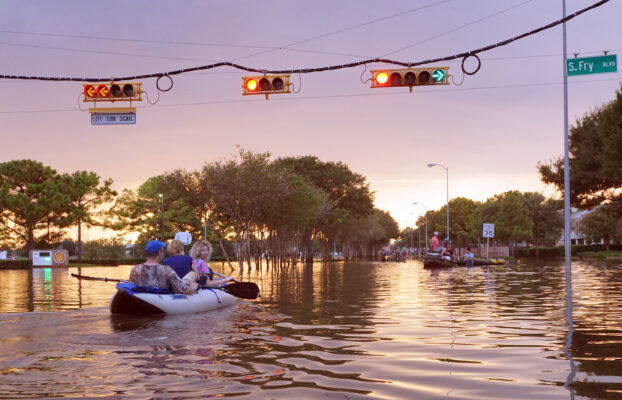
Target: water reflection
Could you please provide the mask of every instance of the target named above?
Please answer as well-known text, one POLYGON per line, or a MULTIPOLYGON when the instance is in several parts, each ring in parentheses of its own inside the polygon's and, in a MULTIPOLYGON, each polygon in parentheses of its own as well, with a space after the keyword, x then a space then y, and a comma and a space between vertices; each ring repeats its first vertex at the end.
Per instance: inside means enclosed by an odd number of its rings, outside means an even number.
MULTIPOLYGON (((229 397, 264 398, 363 398, 558 399, 575 395, 593 400, 622 397, 622 374, 618 365, 622 357, 622 267, 611 263, 573 263, 572 305, 566 301, 562 263, 525 264, 426 271, 419 262, 402 263, 326 263, 279 269, 246 270, 240 279, 258 282, 263 296, 254 302, 239 301, 234 307, 204 314, 140 318, 109 315, 107 305, 115 289, 113 283, 76 280, 69 275, 77 270, 0 271, 0 325, 0 398, 85 397, 120 396, 124 399, 229 397), (574 330, 569 337, 567 310, 571 305, 574 330), (571 377, 570 354, 576 364, 576 375, 571 377)), ((131 266, 91 268, 86 275, 126 279, 131 266)))

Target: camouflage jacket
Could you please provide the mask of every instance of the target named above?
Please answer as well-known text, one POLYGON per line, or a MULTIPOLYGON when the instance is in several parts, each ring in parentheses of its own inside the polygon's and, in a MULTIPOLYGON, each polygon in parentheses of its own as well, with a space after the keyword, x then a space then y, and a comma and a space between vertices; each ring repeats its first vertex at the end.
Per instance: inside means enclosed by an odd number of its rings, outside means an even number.
POLYGON ((168 266, 159 264, 151 265, 140 264, 134 266, 131 271, 129 280, 138 286, 153 287, 163 289, 167 289, 175 293, 184 293, 190 285, 189 281, 180 279, 174 270, 168 266))

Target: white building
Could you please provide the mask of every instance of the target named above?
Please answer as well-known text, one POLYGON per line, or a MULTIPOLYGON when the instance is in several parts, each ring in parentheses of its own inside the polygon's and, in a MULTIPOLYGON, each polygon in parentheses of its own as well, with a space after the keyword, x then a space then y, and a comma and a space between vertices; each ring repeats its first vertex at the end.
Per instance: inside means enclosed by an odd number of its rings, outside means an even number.
MULTIPOLYGON (((581 227, 582 219, 589 215, 598 209, 598 207, 588 210, 584 210, 576 211, 576 208, 571 208, 570 222, 571 228, 570 237, 571 245, 577 245, 575 244, 584 245, 589 244, 582 231, 581 227)), ((561 236, 557 243, 560 246, 564 244, 564 229, 562 228, 561 236)))

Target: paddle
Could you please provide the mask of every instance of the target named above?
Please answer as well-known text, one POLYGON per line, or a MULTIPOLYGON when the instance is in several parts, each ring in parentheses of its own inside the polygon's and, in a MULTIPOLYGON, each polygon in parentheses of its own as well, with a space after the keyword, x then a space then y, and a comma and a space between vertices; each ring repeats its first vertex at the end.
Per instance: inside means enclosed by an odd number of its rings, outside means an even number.
POLYGON ((114 279, 103 277, 104 278, 97 277, 93 277, 75 274, 73 273, 70 275, 78 279, 89 280, 99 281, 110 282, 131 282, 127 280, 114 279))
MULTIPOLYGON (((220 289, 236 297, 244 299, 255 299, 259 297, 259 288, 254 282, 243 282, 233 281, 235 282, 219 288, 213 288, 205 286, 200 286, 203 288, 220 289)), ((113 279, 105 277, 102 278, 80 275, 72 273, 71 276, 78 279, 109 282, 130 282, 127 280, 113 279)))
MULTIPOLYGON (((259 288, 255 283, 251 282, 234 282, 218 288, 236 297, 244 299, 249 299, 251 300, 259 298, 259 288)), ((206 286, 202 286, 203 288, 206 286)))
MULTIPOLYGON (((234 296, 245 299, 255 299, 259 297, 260 291, 257 285, 253 282, 240 282, 232 278, 232 283, 228 284, 225 286, 221 287, 222 290, 234 296)), ((213 271, 215 275, 217 275, 225 279, 227 276, 213 271)))

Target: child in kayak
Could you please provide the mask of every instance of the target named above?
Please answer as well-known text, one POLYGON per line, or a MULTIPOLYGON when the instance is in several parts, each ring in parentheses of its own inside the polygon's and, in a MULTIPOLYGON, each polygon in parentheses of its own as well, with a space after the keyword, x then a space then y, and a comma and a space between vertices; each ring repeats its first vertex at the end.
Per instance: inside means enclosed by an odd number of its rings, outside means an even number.
POLYGON ((471 251, 471 249, 472 248, 468 247, 466 248, 466 252, 464 256, 465 263, 467 267, 473 267, 474 259, 474 255, 471 251))

